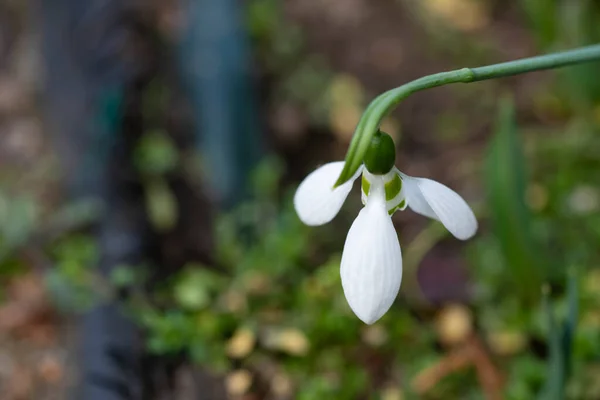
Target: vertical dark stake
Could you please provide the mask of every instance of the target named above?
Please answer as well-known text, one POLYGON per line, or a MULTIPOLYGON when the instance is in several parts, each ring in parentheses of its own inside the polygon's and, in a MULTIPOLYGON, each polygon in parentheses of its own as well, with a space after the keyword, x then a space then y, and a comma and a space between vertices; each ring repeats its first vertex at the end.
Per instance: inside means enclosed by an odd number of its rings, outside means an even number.
POLYGON ((230 206, 244 197, 248 192, 248 175, 257 161, 261 147, 258 113, 251 72, 252 68, 249 44, 244 17, 244 9, 238 0, 187 0, 186 5, 188 19, 181 49, 181 61, 185 80, 189 83, 190 93, 197 121, 197 143, 209 169, 212 185, 224 206, 230 206))
MULTIPOLYGON (((103 218, 93 229, 98 239, 101 257, 100 264, 101 273, 107 275, 116 264, 139 264, 147 253, 149 239, 142 202, 141 191, 134 182, 134 173, 129 164, 132 143, 143 131, 139 108, 144 72, 140 65, 136 65, 131 61, 136 59, 132 46, 134 30, 131 20, 131 10, 126 0, 39 0, 38 17, 40 21, 45 70, 44 102, 47 119, 55 146, 62 163, 68 193, 71 198, 89 197, 100 200, 104 207, 103 218)), ((119 311, 117 304, 101 304, 84 316, 82 325, 83 345, 82 349, 81 386, 74 398, 89 400, 126 400, 142 398, 139 362, 142 353, 138 328, 119 311)))

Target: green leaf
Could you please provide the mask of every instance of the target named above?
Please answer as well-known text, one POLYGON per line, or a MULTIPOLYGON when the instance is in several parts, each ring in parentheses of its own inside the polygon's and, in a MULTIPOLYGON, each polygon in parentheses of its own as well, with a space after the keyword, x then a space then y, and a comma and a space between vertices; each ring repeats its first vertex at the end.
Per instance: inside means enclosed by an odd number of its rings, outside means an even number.
POLYGON ((118 265, 111 270, 110 275, 110 280, 112 284, 119 288, 124 288, 132 286, 136 281, 138 277, 138 274, 134 268, 128 265, 118 265))
POLYGON ((38 222, 39 212, 38 207, 33 198, 24 196, 20 196, 13 199, 5 199, 0 206, 3 208, 0 223, 0 235, 3 240, 4 246, 8 247, 11 251, 25 243, 33 233, 38 222))
POLYGON ((578 318, 579 285, 578 287, 577 273, 573 267, 568 272, 568 279, 567 302, 568 306, 566 319, 563 325, 561 341, 563 356, 564 354, 565 372, 567 378, 570 374, 572 365, 572 355, 573 345, 578 318))
POLYGON ((45 228, 57 235, 85 226, 100 219, 103 211, 103 207, 101 202, 95 199, 87 199, 76 200, 63 206, 52 214, 46 224, 45 228))
POLYGON ((199 310, 204 308, 209 305, 213 294, 221 290, 222 281, 219 276, 205 267, 200 265, 190 264, 183 272, 176 282, 174 288, 174 295, 178 305, 184 309, 193 310, 199 310))
POLYGON ((155 176, 165 174, 175 169, 179 161, 179 155, 176 146, 170 137, 163 131, 158 130, 149 133, 143 136, 135 150, 134 155, 134 163, 137 169, 144 175, 155 176))
POLYGON ((163 179, 158 178, 150 181, 146 187, 146 204, 149 218, 153 225, 158 231, 163 232, 171 230, 175 225, 177 221, 179 212, 177 201, 174 195, 167 184, 163 179))
MULTIPOLYGON (((574 1, 563 3, 558 16, 561 30, 560 45, 571 47, 597 43, 600 39, 600 27, 598 23, 600 16, 600 5, 593 1, 574 1)), ((600 99, 600 82, 597 78, 600 63, 596 62, 576 66, 560 71, 559 79, 563 81, 565 87, 571 95, 575 108, 592 108, 600 99)))
POLYGON ((578 286, 575 271, 571 269, 568 274, 568 287, 567 296, 568 306, 567 315, 563 323, 559 326, 550 303, 548 290, 544 290, 544 306, 549 334, 549 350, 548 369, 546 374, 547 378, 543 388, 538 397, 541 400, 561 400, 565 398, 565 389, 571 370, 571 361, 574 335, 577 323, 578 315, 578 286))
POLYGON ((525 162, 515 120, 513 100, 505 99, 500 104, 499 114, 495 135, 492 141, 487 160, 485 173, 493 230, 498 240, 508 272, 513 278, 513 283, 522 299, 533 301, 537 300, 536 291, 540 286, 544 266, 541 253, 533 236, 530 222, 531 218, 530 212, 525 202, 526 181, 525 162))
POLYGON ((282 175, 285 169, 285 166, 281 160, 275 156, 269 156, 259 163, 257 167, 252 171, 251 176, 252 188, 258 198, 265 199, 272 199, 276 195, 282 175))
POLYGON ((538 398, 541 400, 559 400, 564 398, 564 378, 565 374, 564 367, 564 360, 563 353, 561 349, 560 330, 549 298, 550 292, 549 287, 545 287, 543 293, 543 306, 546 319, 546 323, 548 331, 548 339, 549 353, 547 373, 546 372, 547 379, 538 398))
POLYGON ((83 281, 75 279, 63 270, 57 268, 47 271, 44 276, 44 281, 45 287, 49 294, 53 305, 63 312, 67 312, 78 313, 87 311, 99 303, 102 299, 100 290, 95 290, 90 281, 83 281))

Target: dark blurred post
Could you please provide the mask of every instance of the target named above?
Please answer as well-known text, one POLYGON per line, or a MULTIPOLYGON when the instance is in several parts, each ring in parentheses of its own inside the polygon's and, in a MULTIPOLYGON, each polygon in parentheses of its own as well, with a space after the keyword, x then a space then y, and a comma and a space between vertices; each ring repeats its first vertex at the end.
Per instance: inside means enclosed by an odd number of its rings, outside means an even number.
MULTIPOLYGON (((42 44, 45 66, 44 106, 56 149, 62 162, 68 194, 72 198, 91 198, 100 201, 103 211, 102 218, 94 229, 99 240, 102 273, 108 275, 114 266, 120 264, 138 265, 145 256, 149 241, 140 188, 133 183, 134 174, 129 164, 132 141, 143 132, 139 112, 140 92, 147 66, 139 64, 134 41, 136 35, 129 2, 125 0, 39 0, 38 15, 41 25, 42 44)), ((141 348, 138 329, 118 309, 117 304, 104 304, 95 308, 84 317, 82 329, 83 338, 81 376, 81 390, 74 398, 89 400, 125 400, 142 398, 139 370, 141 348)))
MULTIPOLYGON (((102 273, 107 276, 115 265, 138 265, 157 250, 144 212, 142 191, 130 162, 133 145, 143 132, 141 109, 142 92, 154 72, 157 51, 140 30, 132 0, 38 0, 46 78, 45 82, 44 103, 55 146, 63 165, 68 193, 71 198, 90 198, 100 201, 104 211, 101 219, 94 229, 99 241, 102 273)), ((231 206, 247 192, 249 173, 258 159, 258 120, 251 73, 250 53, 241 5, 235 0, 201 0, 188 2, 184 14, 189 17, 180 52, 184 80, 193 104, 198 147, 206 158, 213 184, 222 204, 231 206)), ((75 399, 96 400, 150 399, 153 395, 144 391, 141 360, 144 355, 139 330, 120 312, 117 304, 102 304, 84 316, 81 379, 81 390, 75 395, 75 399)))
POLYGON ((246 25, 244 9, 240 0, 182 0, 187 18, 180 52, 183 75, 189 89, 195 116, 197 117, 196 134, 198 145, 209 169, 212 185, 219 197, 220 203, 226 206, 231 206, 248 194, 248 180, 251 170, 257 163, 261 148, 259 115, 253 83, 251 54, 246 25))

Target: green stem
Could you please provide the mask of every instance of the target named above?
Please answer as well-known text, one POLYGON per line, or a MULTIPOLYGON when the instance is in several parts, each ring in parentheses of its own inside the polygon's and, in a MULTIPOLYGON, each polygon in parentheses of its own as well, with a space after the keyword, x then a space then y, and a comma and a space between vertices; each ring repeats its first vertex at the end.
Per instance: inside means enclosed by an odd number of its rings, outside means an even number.
POLYGON ((412 93, 426 89, 454 83, 467 83, 515 75, 529 72, 563 67, 588 62, 600 60, 600 44, 572 50, 476 68, 464 68, 457 70, 439 73, 423 77, 383 93, 373 100, 366 109, 359 121, 346 156, 346 163, 335 185, 337 187, 350 179, 361 165, 365 154, 372 137, 379 127, 385 115, 390 112, 392 108, 412 93))

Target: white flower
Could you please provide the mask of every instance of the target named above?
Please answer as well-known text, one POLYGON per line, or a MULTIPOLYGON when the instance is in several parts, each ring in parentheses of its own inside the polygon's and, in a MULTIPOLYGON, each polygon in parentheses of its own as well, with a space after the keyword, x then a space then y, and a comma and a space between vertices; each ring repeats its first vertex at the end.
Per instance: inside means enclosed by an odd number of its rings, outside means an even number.
POLYGON ((473 236, 477 229, 477 221, 472 211, 465 201, 455 192, 441 183, 429 179, 412 177, 404 174, 394 167, 386 175, 371 174, 363 165, 349 181, 334 189, 334 185, 344 166, 344 162, 333 162, 322 166, 307 176, 298 188, 294 198, 295 208, 301 220, 308 225, 322 225, 332 220, 339 211, 351 189, 354 181, 362 174, 362 201, 365 206, 351 226, 343 250, 340 272, 344 293, 353 312, 365 323, 372 324, 385 314, 396 298, 402 278, 402 261, 400 245, 391 218, 394 212, 408 207, 418 213, 438 220, 458 239, 465 240, 473 236))

